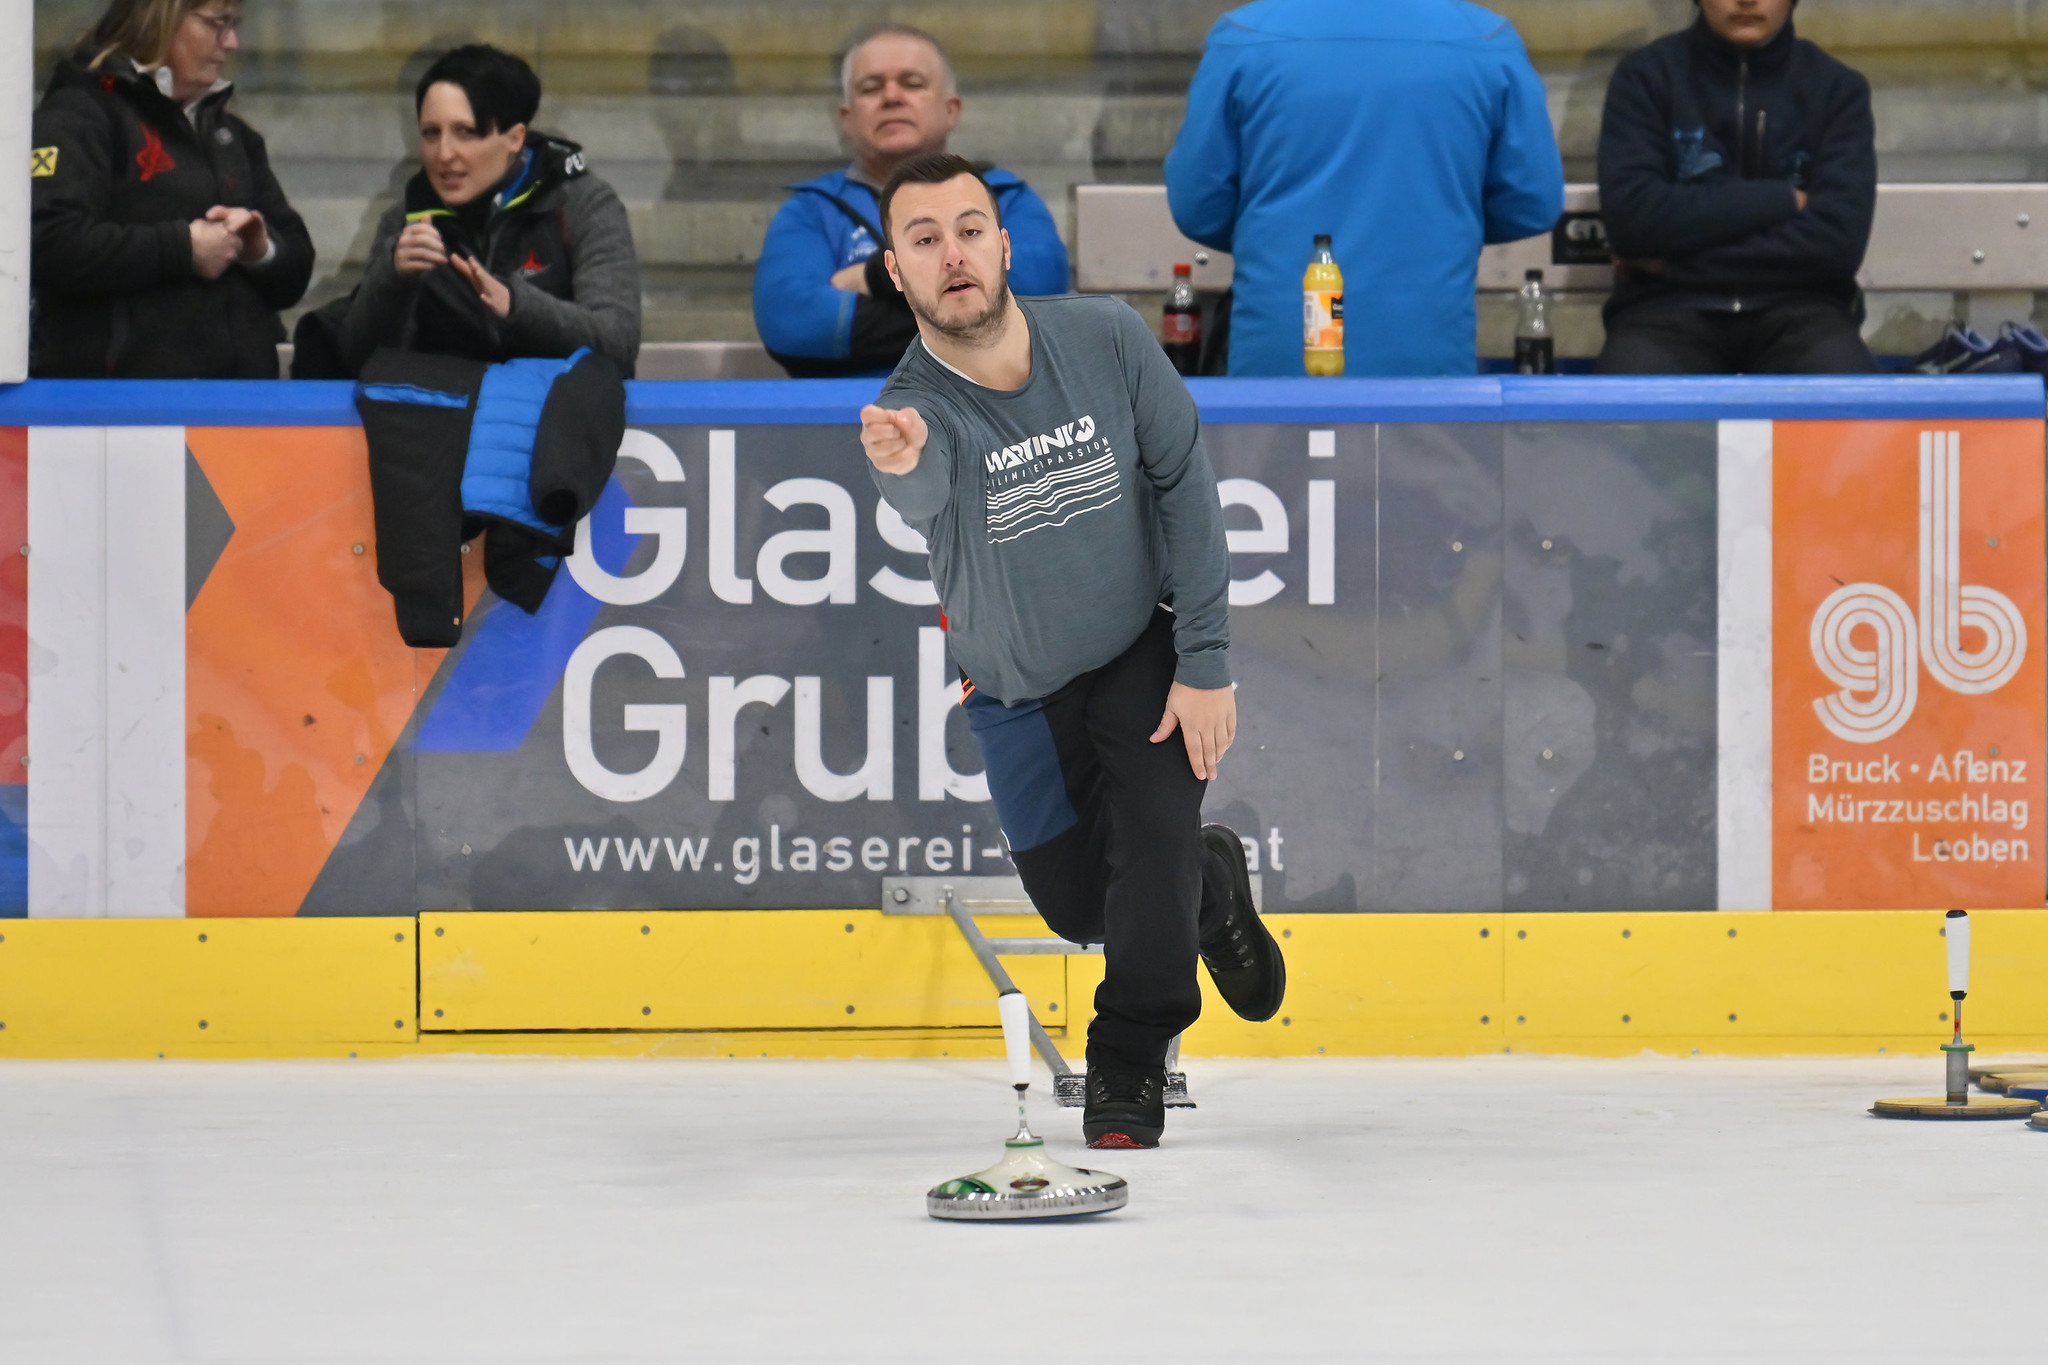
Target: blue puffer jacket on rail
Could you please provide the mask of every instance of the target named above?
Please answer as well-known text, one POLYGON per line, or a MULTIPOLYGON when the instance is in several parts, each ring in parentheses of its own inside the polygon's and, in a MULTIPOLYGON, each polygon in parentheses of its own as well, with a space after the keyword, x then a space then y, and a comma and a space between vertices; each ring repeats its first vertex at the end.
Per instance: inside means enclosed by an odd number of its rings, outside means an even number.
POLYGON ((589 511, 611 477, 625 428, 623 376, 612 362, 585 348, 564 359, 520 359, 495 365, 430 354, 381 349, 365 364, 356 399, 369 444, 379 580, 394 597, 400 635, 413 647, 450 647, 459 641, 464 617, 461 546, 484 534, 486 582, 498 596, 532 614, 544 600, 563 556, 573 552, 575 527, 589 511))

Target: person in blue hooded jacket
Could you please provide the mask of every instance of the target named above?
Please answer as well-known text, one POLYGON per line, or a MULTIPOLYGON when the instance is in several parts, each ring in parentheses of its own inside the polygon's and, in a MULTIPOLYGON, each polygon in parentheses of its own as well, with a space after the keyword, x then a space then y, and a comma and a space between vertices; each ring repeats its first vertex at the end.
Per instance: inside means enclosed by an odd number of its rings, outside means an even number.
MULTIPOLYGON (((914 316, 882 265, 876 195, 896 167, 911 158, 944 151, 962 108, 949 59, 936 37, 908 25, 889 24, 870 30, 849 49, 842 64, 843 103, 838 118, 855 155, 851 166, 790 187, 793 193, 772 219, 755 272, 753 302, 757 330, 771 356, 797 378, 884 374, 893 370, 917 332, 914 316)), ((1064 294, 1070 289, 1069 261, 1052 216, 1040 196, 1008 170, 990 169, 982 173, 995 194, 1012 246, 1011 288, 1025 296, 1064 294)))
POLYGON ((1223 15, 1211 31, 1189 94, 1186 118, 1165 167, 1170 207, 1183 234, 1235 256, 1228 371, 1233 376, 1301 375, 1304 371, 1301 279, 1317 233, 1330 233, 1345 282, 1346 375, 1469 375, 1477 372, 1476 264, 1482 247, 1550 231, 1562 212, 1564 173, 1542 86, 1511 23, 1463 0, 1261 0, 1223 15))

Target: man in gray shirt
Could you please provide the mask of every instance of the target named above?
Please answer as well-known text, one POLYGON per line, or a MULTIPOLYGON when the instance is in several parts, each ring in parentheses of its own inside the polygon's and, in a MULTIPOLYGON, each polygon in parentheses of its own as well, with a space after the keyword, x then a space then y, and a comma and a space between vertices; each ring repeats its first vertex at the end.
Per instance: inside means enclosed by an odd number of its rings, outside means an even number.
POLYGON ((1254 1021, 1277 1014, 1286 987, 1283 957, 1252 905, 1245 851, 1232 830, 1199 822, 1203 791, 1234 736, 1236 714, 1228 667, 1227 556, 1221 511, 1192 398, 1140 318, 1118 300, 1073 296, 1019 302, 1008 290, 1009 245, 993 193, 968 161, 941 153, 904 163, 890 178, 879 201, 890 274, 915 313, 920 334, 863 420, 862 440, 883 496, 927 540, 954 656, 967 678, 965 703, 1019 877, 1050 928, 1072 941, 1105 944, 1106 973, 1089 1033, 1084 1135, 1092 1146, 1154 1147, 1162 1131, 1166 1046, 1199 1016, 1198 952, 1233 1010, 1254 1021))

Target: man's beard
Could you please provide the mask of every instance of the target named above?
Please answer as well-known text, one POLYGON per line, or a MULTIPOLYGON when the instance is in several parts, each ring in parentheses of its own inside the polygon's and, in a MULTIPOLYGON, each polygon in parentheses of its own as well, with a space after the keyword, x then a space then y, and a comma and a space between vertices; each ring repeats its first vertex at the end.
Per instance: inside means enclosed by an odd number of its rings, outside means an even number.
POLYGON ((927 303, 907 287, 903 289, 904 296, 914 315, 923 323, 953 340, 971 344, 984 340, 990 333, 1000 330, 1009 308, 1011 297, 1005 274, 999 274, 994 287, 990 292, 988 306, 972 318, 951 322, 941 320, 927 303))

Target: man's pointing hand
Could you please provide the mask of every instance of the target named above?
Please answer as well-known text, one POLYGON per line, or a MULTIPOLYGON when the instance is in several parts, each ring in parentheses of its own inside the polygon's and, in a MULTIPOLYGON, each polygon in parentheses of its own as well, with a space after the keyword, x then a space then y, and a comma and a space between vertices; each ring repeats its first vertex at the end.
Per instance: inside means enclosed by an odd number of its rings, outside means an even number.
POLYGON ((929 435, 926 423, 916 409, 887 410, 871 403, 862 409, 862 444, 871 462, 882 472, 893 475, 906 475, 916 468, 929 435))

